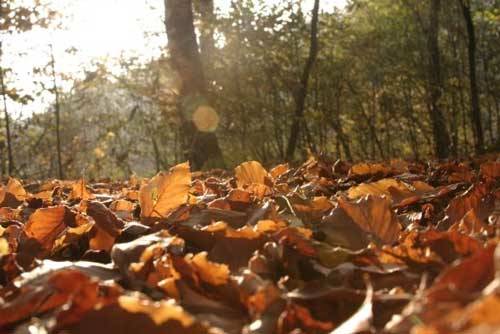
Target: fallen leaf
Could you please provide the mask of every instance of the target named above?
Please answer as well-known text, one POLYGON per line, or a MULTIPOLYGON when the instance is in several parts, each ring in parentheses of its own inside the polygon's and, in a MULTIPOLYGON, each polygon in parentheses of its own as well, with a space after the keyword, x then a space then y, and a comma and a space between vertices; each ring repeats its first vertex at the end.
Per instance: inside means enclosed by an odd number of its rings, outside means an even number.
POLYGON ((81 200, 88 200, 94 197, 92 193, 91 193, 87 190, 86 183, 84 179, 80 179, 80 180, 73 183, 72 186, 72 190, 69 196, 69 199, 72 200, 80 199, 81 200))
POLYGON ((255 161, 249 161, 241 164, 235 168, 235 174, 238 187, 244 187, 245 185, 258 184, 265 184, 265 180, 268 175, 267 171, 264 168, 259 162, 255 161))
POLYGON ((187 255, 186 258, 187 261, 192 264, 195 269, 201 280, 213 285, 222 285, 227 283, 229 278, 230 271, 227 265, 213 262, 207 259, 207 252, 202 252, 195 255, 187 255))
POLYGON ((164 218, 181 205, 187 203, 189 194, 189 190, 191 183, 191 174, 189 164, 187 162, 173 167, 168 174, 160 172, 147 183, 140 188, 139 195, 139 200, 141 208, 141 217, 147 217, 164 218))
POLYGON ((118 303, 122 308, 131 313, 140 313, 148 315, 153 320, 156 325, 160 325, 170 320, 177 320, 185 327, 189 327, 195 320, 180 307, 181 306, 176 305, 174 300, 153 302, 149 300, 135 295, 131 296, 120 296, 118 299, 118 303))
POLYGON ((339 198, 339 207, 343 209, 361 229, 372 234, 386 244, 390 244, 396 241, 402 228, 391 208, 391 203, 388 197, 367 195, 353 202, 343 198, 339 198))
POLYGON ((357 312, 329 334, 348 334, 346 333, 354 334, 369 331, 371 327, 371 323, 373 316, 372 308, 373 290, 371 284, 368 284, 365 300, 357 312))
POLYGON ((72 225, 75 218, 75 214, 65 206, 58 206, 54 207, 37 209, 30 217, 24 229, 27 236, 36 239, 42 246, 46 250, 51 250, 55 241, 58 237, 67 227, 72 225))

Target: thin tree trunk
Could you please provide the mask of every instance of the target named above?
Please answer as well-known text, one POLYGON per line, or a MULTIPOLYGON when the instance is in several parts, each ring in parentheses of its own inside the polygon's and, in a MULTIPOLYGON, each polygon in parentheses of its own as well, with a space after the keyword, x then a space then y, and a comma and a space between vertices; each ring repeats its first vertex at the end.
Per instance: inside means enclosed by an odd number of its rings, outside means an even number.
POLYGON ((60 126, 60 102, 56 79, 55 60, 53 50, 53 46, 50 44, 51 67, 52 71, 53 88, 53 92, 55 96, 55 110, 56 132, 56 145, 57 157, 58 175, 59 179, 63 179, 64 177, 63 169, 62 164, 61 149, 60 126))
POLYGON ((289 161, 293 159, 300 133, 301 123, 304 117, 305 102, 307 95, 308 86, 310 74, 318 53, 318 31, 319 9, 319 0, 315 0, 312 12, 310 43, 309 55, 302 74, 298 90, 296 93, 295 102, 295 111, 289 139, 288 141, 286 157, 289 161))
POLYGON ((442 85, 441 80, 441 74, 440 55, 438 34, 439 30, 439 17, 441 5, 440 0, 432 0, 429 9, 429 16, 430 22, 428 32, 428 36, 427 44, 429 60, 428 72, 429 88, 429 105, 428 105, 433 131, 433 135, 435 143, 435 152, 438 158, 443 159, 447 158, 449 155, 450 140, 444 115, 440 107, 440 102, 442 85))
MULTIPOLYGON (((13 156, 12 147, 12 141, 10 129, 10 122, 9 115, 7 107, 7 93, 4 80, 4 72, 3 67, 0 66, 0 80, 4 111, 5 125, 5 130, 7 142, 8 167, 8 171, 9 175, 13 174, 15 169, 15 165, 13 156)), ((3 52, 2 46, 2 42, 0 40, 0 59, 2 58, 3 52)))
POLYGON ((348 161, 353 161, 352 156, 349 144, 349 141, 343 130, 343 127, 340 116, 341 112, 341 98, 340 100, 342 88, 343 87, 339 87, 337 94, 335 94, 335 99, 336 109, 335 114, 332 118, 332 124, 337 135, 337 140, 341 144, 344 151, 345 156, 348 161))
POLYGON ((180 98, 177 103, 182 121, 184 150, 194 169, 200 169, 204 167, 223 167, 224 163, 218 141, 215 133, 202 131, 193 124, 193 115, 197 108, 203 105, 207 105, 207 89, 194 28, 192 2, 191 0, 164 0, 165 8, 165 21, 172 68, 178 73, 180 81, 180 98))
POLYGON ((471 13, 470 0, 459 0, 467 29, 468 43, 469 78, 470 82, 470 93, 471 101, 470 116, 471 118, 474 138, 475 150, 476 154, 484 153, 484 135, 482 126, 478 91, 476 73, 476 42, 474 25, 471 13))

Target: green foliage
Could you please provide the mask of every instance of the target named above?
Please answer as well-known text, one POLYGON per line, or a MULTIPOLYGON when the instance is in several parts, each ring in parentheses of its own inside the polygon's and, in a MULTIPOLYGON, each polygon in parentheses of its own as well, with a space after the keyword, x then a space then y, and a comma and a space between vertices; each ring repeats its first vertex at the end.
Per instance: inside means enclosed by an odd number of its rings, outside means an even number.
MULTIPOLYGON (((326 152, 335 157, 355 160, 401 158, 424 159, 434 155, 432 129, 428 112, 428 70, 427 51, 428 1, 406 0, 352 0, 344 11, 321 12, 319 27, 319 53, 311 77, 297 159, 311 152, 326 152)), ((257 159, 268 165, 284 159, 301 72, 308 54, 310 13, 304 11, 298 0, 283 1, 272 7, 262 1, 233 1, 229 13, 217 13, 211 22, 215 46, 204 60, 204 69, 209 85, 208 99, 221 118, 217 133, 228 167, 244 160, 257 159)), ((69 177, 78 177, 82 174, 96 178, 104 176, 125 177, 130 173, 151 174, 183 159, 177 103, 179 80, 168 65, 168 55, 140 65, 133 59, 123 59, 119 76, 100 65, 82 81, 75 81, 72 90, 62 96, 62 128, 64 165, 69 177)), ((440 15, 439 41, 441 50, 442 82, 440 103, 451 138, 453 157, 465 156, 473 152, 472 126, 469 117, 469 82, 466 31, 458 3, 450 0, 440 15)), ((487 149, 498 149, 500 125, 500 12, 495 1, 471 1, 477 37, 477 69, 482 118, 487 149)), ((55 174, 53 129, 49 114, 40 114, 16 123, 16 159, 24 162, 18 170, 26 176, 47 177, 55 174)), ((199 14, 194 24, 201 26, 199 14)))

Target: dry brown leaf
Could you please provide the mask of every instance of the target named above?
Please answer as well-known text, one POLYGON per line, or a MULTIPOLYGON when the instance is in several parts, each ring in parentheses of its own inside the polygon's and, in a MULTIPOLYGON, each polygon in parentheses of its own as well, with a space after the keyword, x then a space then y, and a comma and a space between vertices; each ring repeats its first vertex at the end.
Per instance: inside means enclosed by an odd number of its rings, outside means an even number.
POLYGON ((6 186, 0 186, 0 207, 16 207, 21 203, 27 198, 28 194, 20 182, 20 181, 14 178, 10 178, 6 186))
POLYGON ((115 242, 116 237, 115 237, 111 235, 103 229, 96 225, 94 225, 95 230, 95 234, 89 241, 89 245, 90 249, 97 250, 103 250, 109 252, 110 252, 115 242))
POLYGON ((394 173, 399 174, 407 173, 409 170, 409 163, 406 161, 399 159, 393 159, 390 161, 390 165, 394 173))
POLYGON ((25 228, 25 232, 27 236, 36 239, 42 246, 46 250, 51 250, 55 240, 66 228, 74 220, 75 214, 66 207, 64 206, 58 206, 46 208, 38 209, 30 216, 25 228))
POLYGON ((488 189, 485 184, 481 183, 476 185, 472 187, 462 195, 454 198, 450 202, 448 206, 445 210, 446 217, 448 221, 452 224, 462 219, 467 212, 471 210, 475 210, 476 214, 480 212, 481 207, 482 203, 482 199, 488 194, 488 189))
POLYGON ((427 192, 433 191, 435 189, 426 183, 421 181, 417 181, 410 185, 410 184, 390 178, 386 178, 376 182, 366 183, 361 183, 360 185, 351 187, 348 191, 348 197, 351 199, 355 199, 369 194, 382 196, 384 195, 390 198, 394 204, 398 203, 406 199, 420 196, 427 192))
POLYGON ((378 174, 386 175, 390 173, 391 172, 391 168, 379 163, 360 163, 353 165, 350 169, 348 175, 349 177, 354 176, 360 176, 378 174))
POLYGON ((84 179, 80 179, 80 180, 73 183, 72 186, 72 190, 69 196, 69 200, 78 200, 76 199, 84 200, 88 200, 95 197, 94 195, 87 190, 86 183, 84 179))
POLYGON ((124 199, 120 199, 112 202, 109 208, 114 211, 122 211, 129 212, 134 210, 135 208, 134 203, 133 203, 130 201, 124 199))
POLYGON ((0 207, 0 219, 11 220, 17 220, 21 218, 20 216, 21 210, 8 207, 0 207))
POLYGON ((265 184, 265 179, 268 175, 267 171, 264 168, 259 162, 255 161, 249 161, 241 164, 235 168, 235 174, 238 187, 243 187, 246 185, 250 185, 255 183, 258 184, 265 184))
POLYGON ((20 181, 14 178, 10 178, 8 182, 6 187, 6 191, 12 194, 16 197, 16 199, 21 201, 25 200, 28 195, 28 194, 22 185, 20 181))
POLYGON ((471 235, 480 233, 485 232, 488 234, 493 234, 495 229, 494 226, 490 226, 484 223, 479 218, 476 213, 474 209, 471 209, 464 215, 462 219, 456 222, 450 226, 449 231, 458 231, 462 233, 471 235))
POLYGON ((269 174, 275 179, 286 173, 290 170, 289 167, 288 163, 284 163, 276 166, 270 170, 269 174))
POLYGON ((391 196, 391 192, 397 191, 400 195, 408 197, 413 195, 412 191, 411 191, 409 186, 403 182, 395 180, 396 179, 386 178, 376 182, 368 183, 361 183, 360 185, 351 187, 348 191, 348 197, 351 199, 355 199, 369 194, 374 195, 385 195, 389 197, 391 196))
POLYGON ((339 205, 351 218, 354 222, 367 232, 372 233, 385 243, 389 244, 395 242, 397 239, 401 230, 401 227, 394 213, 391 209, 391 202, 387 197, 367 195, 354 202, 339 197, 339 205))
POLYGON ((227 283, 229 278, 230 272, 229 267, 225 264, 221 264, 209 261, 207 258, 207 252, 201 252, 193 256, 192 254, 185 255, 186 260, 195 268, 198 275, 201 280, 210 284, 215 285, 223 285, 227 283))
POLYGON ((333 331, 329 334, 345 334, 349 333, 351 334, 362 333, 370 331, 371 327, 371 323, 373 319, 373 310, 372 312, 373 304, 373 289, 370 284, 367 289, 365 299, 363 303, 356 313, 352 315, 352 316, 333 331))
POLYGON ((496 245, 491 245, 486 248, 463 260, 459 263, 448 268, 441 273, 436 279, 432 287, 426 293, 426 297, 430 303, 441 302, 447 302, 456 300, 458 296, 480 291, 492 281, 495 275, 494 260, 494 254, 496 245))
POLYGON ((147 315, 154 321, 157 326, 165 323, 169 320, 177 320, 185 327, 187 327, 194 323, 194 319, 182 309, 183 308, 176 304, 174 300, 162 301, 154 302, 148 299, 142 298, 138 296, 131 296, 123 295, 118 298, 118 304, 124 309, 132 313, 141 313, 147 315))
POLYGON ((191 175, 189 163, 187 162, 175 166, 171 168, 169 173, 160 172, 147 183, 140 188, 139 195, 139 200, 141 208, 141 217, 147 217, 164 218, 181 205, 187 203, 189 195, 189 191, 191 183, 191 175))
POLYGON ((480 169, 480 173, 483 178, 490 179, 495 179, 500 178, 500 162, 496 161, 492 162, 489 162, 481 164, 480 169))

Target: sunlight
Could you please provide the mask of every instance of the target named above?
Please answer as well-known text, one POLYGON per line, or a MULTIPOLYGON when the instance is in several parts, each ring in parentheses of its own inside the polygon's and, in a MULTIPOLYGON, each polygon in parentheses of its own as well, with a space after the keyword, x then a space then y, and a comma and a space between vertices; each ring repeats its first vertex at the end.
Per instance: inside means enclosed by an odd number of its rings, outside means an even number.
POLYGON ((145 43, 143 31, 152 30, 159 30, 163 29, 163 23, 159 17, 152 17, 145 3, 140 1, 104 0, 88 0, 76 2, 73 10, 73 20, 70 24, 67 34, 75 37, 74 43, 80 44, 80 50, 90 57, 117 56, 122 52, 128 50, 147 50, 145 43))
MULTIPOLYGON (((61 27, 56 29, 34 29, 23 34, 23 36, 11 35, 2 36, 6 51, 3 61, 7 67, 16 66, 18 76, 9 80, 18 83, 25 92, 31 94, 36 92, 37 87, 33 80, 45 81, 33 74, 33 67, 42 67, 47 64, 49 44, 53 44, 57 70, 74 78, 83 78, 86 70, 92 70, 95 62, 106 63, 111 70, 120 71, 118 61, 120 57, 134 58, 141 63, 158 57, 167 44, 163 19, 163 7, 162 2, 127 0, 89 0, 81 1, 53 0, 54 9, 63 14, 61 27), (68 49, 75 49, 76 53, 68 54, 68 49), (24 62, 18 61, 20 55, 24 62)), ((43 97, 35 103, 25 107, 9 102, 10 109, 17 115, 24 117, 43 110, 44 106, 51 102, 52 97, 43 97)), ((344 7, 347 0, 322 0, 320 9, 331 12, 335 6, 344 7)), ((215 4, 222 12, 229 11, 230 0, 215 0, 215 4)), ((312 8, 313 0, 305 0, 304 5, 305 10, 312 8)), ((70 88, 61 80, 62 87, 65 91, 70 88)), ((269 4, 278 3, 278 0, 267 0, 269 4)))
POLYGON ((201 105, 194 111, 193 116, 193 122, 196 127, 199 131, 206 132, 213 132, 217 129, 219 122, 219 116, 217 112, 212 107, 205 105, 201 105))

